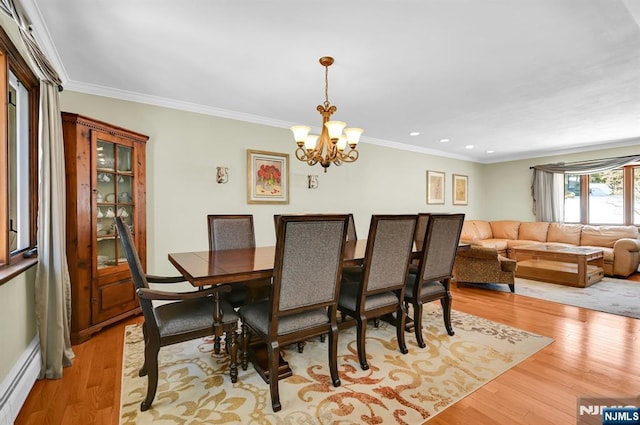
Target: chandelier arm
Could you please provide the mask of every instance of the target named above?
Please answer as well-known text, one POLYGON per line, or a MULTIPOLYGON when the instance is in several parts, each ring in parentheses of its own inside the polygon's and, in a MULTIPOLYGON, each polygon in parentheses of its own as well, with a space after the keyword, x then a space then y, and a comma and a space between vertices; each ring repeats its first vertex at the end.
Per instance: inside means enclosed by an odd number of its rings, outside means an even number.
POLYGON ((345 155, 343 152, 342 158, 343 162, 345 162, 349 163, 354 162, 358 159, 359 155, 359 153, 356 149, 352 149, 345 155))

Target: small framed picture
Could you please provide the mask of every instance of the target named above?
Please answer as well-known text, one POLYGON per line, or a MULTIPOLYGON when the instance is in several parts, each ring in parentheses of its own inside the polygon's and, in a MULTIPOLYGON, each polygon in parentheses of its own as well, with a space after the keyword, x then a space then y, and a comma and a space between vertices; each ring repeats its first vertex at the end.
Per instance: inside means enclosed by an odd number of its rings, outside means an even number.
POLYGON ((468 205, 468 178, 466 175, 452 174, 453 186, 452 191, 453 195, 453 199, 452 201, 453 205, 468 205))
POLYGON ((252 150, 247 150, 247 202, 250 204, 289 204, 289 154, 252 150))
POLYGON ((444 194, 445 188, 444 183, 445 177, 445 173, 443 172, 427 170, 427 200, 426 198, 427 204, 444 204, 444 194))

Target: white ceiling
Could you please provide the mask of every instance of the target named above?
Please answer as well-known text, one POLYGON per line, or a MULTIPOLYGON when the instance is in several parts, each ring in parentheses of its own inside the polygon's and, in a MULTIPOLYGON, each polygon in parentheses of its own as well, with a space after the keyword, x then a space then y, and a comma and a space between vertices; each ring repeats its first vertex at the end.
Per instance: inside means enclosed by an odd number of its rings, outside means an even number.
POLYGON ((318 62, 319 56, 332 55, 336 62, 329 70, 329 99, 338 109, 333 118, 364 129, 363 141, 486 163, 587 149, 638 144, 640 140, 640 0, 180 0, 20 0, 39 41, 61 75, 65 89, 127 99, 283 127, 303 123, 318 128, 322 120, 315 107, 324 101, 324 69, 318 62))

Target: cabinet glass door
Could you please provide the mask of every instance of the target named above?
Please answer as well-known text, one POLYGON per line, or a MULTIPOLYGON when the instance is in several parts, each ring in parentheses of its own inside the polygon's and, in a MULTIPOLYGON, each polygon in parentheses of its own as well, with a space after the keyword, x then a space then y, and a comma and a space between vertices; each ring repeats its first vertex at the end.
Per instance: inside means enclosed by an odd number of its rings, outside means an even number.
POLYGON ((116 233, 114 217, 120 216, 133 232, 134 202, 134 190, 135 184, 132 164, 133 148, 129 146, 119 144, 111 141, 98 138, 96 145, 97 152, 96 185, 97 194, 96 211, 96 233, 97 243, 96 264, 98 270, 116 266, 126 263, 125 253, 120 244, 119 238, 116 233))

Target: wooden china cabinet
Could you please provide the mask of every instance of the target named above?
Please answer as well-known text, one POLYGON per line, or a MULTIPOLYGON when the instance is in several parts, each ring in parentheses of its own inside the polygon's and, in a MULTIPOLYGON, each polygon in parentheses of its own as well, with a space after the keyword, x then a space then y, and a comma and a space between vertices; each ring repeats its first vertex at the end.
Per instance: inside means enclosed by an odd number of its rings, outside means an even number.
POLYGON ((67 258, 71 282, 71 343, 77 344, 85 341, 106 326, 140 312, 127 262, 115 226, 114 216, 121 216, 131 229, 143 267, 146 263, 146 222, 145 151, 147 136, 80 115, 63 112, 62 116, 66 173, 67 258))

